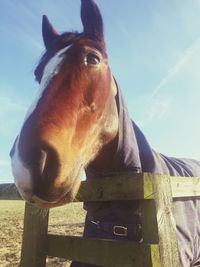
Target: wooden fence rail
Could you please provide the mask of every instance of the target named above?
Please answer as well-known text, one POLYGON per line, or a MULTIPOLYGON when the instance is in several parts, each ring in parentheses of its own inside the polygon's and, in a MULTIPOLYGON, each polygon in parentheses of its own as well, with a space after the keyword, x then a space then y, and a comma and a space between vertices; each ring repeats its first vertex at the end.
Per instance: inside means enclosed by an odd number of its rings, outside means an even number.
MULTIPOLYGON (((26 203, 24 219, 24 230, 21 255, 20 267, 44 267, 46 263, 46 257, 51 256, 60 257, 72 260, 81 261, 88 263, 106 267, 180 267, 178 253, 178 249, 176 235, 176 228, 173 213, 173 206, 172 199, 175 198, 200 197, 200 178, 176 177, 172 177, 147 173, 138 174, 128 173, 122 173, 116 176, 100 179, 82 182, 79 192, 75 201, 90 201, 139 200, 141 204, 142 216, 142 229, 144 242, 140 244, 135 242, 84 238, 80 237, 52 235, 48 234, 48 227, 49 209, 39 209, 26 203)), ((0 185, 0 198, 5 200, 12 199, 16 200, 21 198, 13 184, 8 184, 4 185, 0 185)))

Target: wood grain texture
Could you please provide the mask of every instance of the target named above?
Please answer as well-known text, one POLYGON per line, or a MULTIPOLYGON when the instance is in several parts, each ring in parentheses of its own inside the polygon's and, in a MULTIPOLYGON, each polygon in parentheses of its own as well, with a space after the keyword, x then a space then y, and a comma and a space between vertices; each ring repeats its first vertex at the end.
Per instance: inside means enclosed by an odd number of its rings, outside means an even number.
MULTIPOLYGON (((75 201, 100 201, 123 200, 135 200, 150 199, 154 199, 154 191, 152 185, 152 180, 156 177, 162 177, 162 175, 154 174, 150 174, 142 173, 138 174, 130 172, 120 173, 114 175, 110 177, 106 177, 99 179, 93 179, 81 182, 81 186, 76 198, 75 201)), ((172 194, 173 198, 188 197, 200 197, 200 177, 169 177, 171 184, 172 190, 172 194)), ((16 188, 15 184, 0 184, 0 200, 20 200, 22 199, 16 188)))
POLYGON ((147 244, 158 244, 159 242, 158 229, 157 218, 155 201, 153 200, 148 200, 150 199, 141 201, 141 214, 142 230, 143 242, 147 244))
POLYGON ((180 267, 178 247, 176 232, 176 227, 175 220, 173 214, 173 207, 172 196, 171 185, 169 176, 159 175, 161 176, 157 175, 153 177, 152 183, 153 185, 155 203, 156 207, 156 212, 158 228, 159 244, 160 251, 161 267, 180 267))
POLYGON ((29 204, 26 204, 25 208, 24 225, 23 238, 21 254, 21 261, 20 266, 23 267, 42 267, 46 266, 46 252, 47 242, 48 224, 49 210, 47 209, 39 209, 29 204))
POLYGON ((56 256, 72 260, 94 264, 101 266, 108 267, 161 267, 159 257, 158 245, 154 245, 142 244, 132 242, 124 241, 119 241, 100 239, 93 239, 77 237, 70 236, 66 236, 48 235, 48 250, 47 252, 49 256, 56 256))
POLYGON ((200 197, 200 178, 198 177, 170 177, 173 198, 188 197, 200 197))

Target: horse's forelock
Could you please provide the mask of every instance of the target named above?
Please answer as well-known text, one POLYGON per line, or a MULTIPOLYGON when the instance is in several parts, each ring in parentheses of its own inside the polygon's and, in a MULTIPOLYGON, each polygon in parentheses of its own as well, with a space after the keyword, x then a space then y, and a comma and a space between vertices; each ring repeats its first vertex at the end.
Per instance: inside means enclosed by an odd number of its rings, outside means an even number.
POLYGON ((35 69, 34 73, 35 75, 36 81, 40 82, 42 78, 43 72, 46 65, 49 61, 57 52, 63 48, 68 46, 74 43, 75 41, 76 40, 80 38, 81 34, 76 32, 66 32, 59 36, 57 40, 55 42, 50 49, 46 50, 45 52, 40 59, 38 64, 35 69))
POLYGON ((82 42, 83 45, 89 42, 91 42, 94 47, 98 50, 106 57, 105 45, 104 42, 96 41, 88 39, 84 34, 85 33, 71 32, 66 32, 59 36, 57 40, 55 42, 50 49, 46 50, 45 52, 39 61, 39 62, 34 72, 36 80, 37 82, 38 80, 39 84, 42 78, 44 69, 46 65, 49 61, 57 52, 65 47, 70 46, 68 45, 74 44, 78 41, 82 42))

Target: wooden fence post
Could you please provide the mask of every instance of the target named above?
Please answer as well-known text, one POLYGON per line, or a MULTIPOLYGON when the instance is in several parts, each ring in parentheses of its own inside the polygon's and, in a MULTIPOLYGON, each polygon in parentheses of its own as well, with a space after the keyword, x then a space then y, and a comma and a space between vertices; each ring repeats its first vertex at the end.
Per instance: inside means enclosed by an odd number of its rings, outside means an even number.
POLYGON ((41 209, 37 208, 34 206, 27 203, 25 205, 24 226, 22 246, 21 255, 21 261, 20 266, 23 267, 45 267, 46 265, 46 254, 47 242, 48 224, 49 210, 47 209, 41 209))
POLYGON ((159 245, 160 253, 161 267, 180 267, 179 257, 178 246, 176 231, 176 225, 173 213, 173 207, 172 194, 170 176, 160 175, 144 174, 152 176, 152 183, 156 208, 157 220, 158 227, 159 245))

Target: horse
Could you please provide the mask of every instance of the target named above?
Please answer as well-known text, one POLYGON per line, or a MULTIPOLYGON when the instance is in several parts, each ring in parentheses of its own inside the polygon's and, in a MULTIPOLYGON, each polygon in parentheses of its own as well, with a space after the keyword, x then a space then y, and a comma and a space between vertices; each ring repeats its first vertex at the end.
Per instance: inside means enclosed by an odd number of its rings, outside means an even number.
MULTIPOLYGON (((200 162, 193 160, 178 159, 165 156, 153 150, 140 129, 131 119, 120 89, 109 66, 104 37, 103 20, 99 8, 94 0, 81 0, 81 18, 83 26, 83 32, 67 32, 60 34, 56 31, 46 16, 43 16, 42 31, 45 51, 35 70, 35 76, 40 88, 38 96, 28 110, 21 129, 10 152, 12 169, 16 185, 22 197, 28 202, 41 208, 49 208, 59 206, 73 201, 78 191, 81 181, 86 173, 87 179, 100 179, 120 171, 129 171, 137 173, 144 172, 158 173, 175 176, 200 176, 200 162)), ((110 202, 100 203, 84 203, 87 213, 85 221, 84 236, 89 237, 97 237, 142 242, 142 235, 139 203, 136 201, 110 202)), ((175 216, 181 267, 195 266, 200 260, 200 199, 183 201, 179 199, 174 201, 175 216)), ((94 266, 73 261, 72 266, 94 266)))

